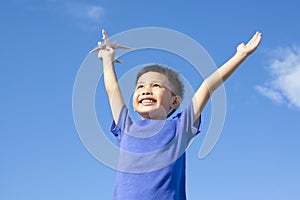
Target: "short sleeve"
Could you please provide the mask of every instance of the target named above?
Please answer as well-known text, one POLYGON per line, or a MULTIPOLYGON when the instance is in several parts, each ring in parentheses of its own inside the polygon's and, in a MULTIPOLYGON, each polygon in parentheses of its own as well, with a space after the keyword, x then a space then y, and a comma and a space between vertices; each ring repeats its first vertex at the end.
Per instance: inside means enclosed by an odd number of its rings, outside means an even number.
POLYGON ((129 115, 129 113, 128 109, 126 105, 124 105, 121 110, 120 113, 119 118, 117 124, 115 124, 114 119, 112 122, 110 131, 118 138, 119 141, 121 139, 122 135, 128 128, 131 123, 132 125, 132 121, 129 115))
POLYGON ((189 144, 190 140, 198 134, 200 133, 201 129, 200 124, 201 126, 201 114, 199 117, 196 121, 195 123, 194 120, 194 111, 193 104, 194 103, 190 102, 187 107, 185 107, 179 115, 180 123, 180 128, 181 128, 184 133, 185 131, 187 138, 189 144))

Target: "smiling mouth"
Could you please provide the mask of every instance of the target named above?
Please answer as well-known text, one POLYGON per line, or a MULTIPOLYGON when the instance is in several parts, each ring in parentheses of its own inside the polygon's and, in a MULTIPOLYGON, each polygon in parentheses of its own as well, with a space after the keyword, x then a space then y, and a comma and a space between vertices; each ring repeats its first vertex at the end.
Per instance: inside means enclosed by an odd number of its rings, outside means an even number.
POLYGON ((144 98, 146 99, 142 99, 138 102, 141 104, 146 105, 152 105, 156 103, 156 100, 151 98, 144 98))

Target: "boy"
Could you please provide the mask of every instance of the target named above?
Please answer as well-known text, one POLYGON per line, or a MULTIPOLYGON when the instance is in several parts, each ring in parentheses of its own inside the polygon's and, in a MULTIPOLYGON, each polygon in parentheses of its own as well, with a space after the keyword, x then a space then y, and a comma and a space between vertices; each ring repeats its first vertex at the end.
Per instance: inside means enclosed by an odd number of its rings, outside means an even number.
POLYGON ((117 172, 116 183, 113 195, 113 199, 130 200, 150 200, 154 199, 163 200, 182 200, 186 199, 185 183, 185 150, 192 138, 199 133, 200 119, 200 115, 203 109, 210 97, 213 91, 221 85, 258 46, 262 36, 260 32, 256 32, 252 38, 246 45, 242 43, 237 48, 235 55, 219 68, 211 75, 205 79, 194 95, 189 105, 185 108, 177 116, 170 120, 166 120, 181 104, 183 92, 183 87, 178 75, 175 71, 158 65, 152 65, 144 68, 137 76, 136 87, 133 97, 133 109, 141 116, 141 120, 133 121, 129 115, 120 90, 114 68, 114 48, 107 47, 99 51, 98 56, 103 62, 104 77, 104 81, 110 104, 113 118, 112 132, 118 139, 120 151, 119 165, 121 170, 117 172))

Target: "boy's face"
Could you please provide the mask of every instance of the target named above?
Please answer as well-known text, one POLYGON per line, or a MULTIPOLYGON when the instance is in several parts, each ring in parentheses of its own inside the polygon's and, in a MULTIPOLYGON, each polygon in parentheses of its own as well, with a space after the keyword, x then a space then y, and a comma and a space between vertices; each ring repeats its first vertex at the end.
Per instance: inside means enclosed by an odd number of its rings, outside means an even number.
POLYGON ((181 98, 178 96, 176 96, 172 93, 170 84, 166 76, 157 72, 147 72, 141 76, 137 82, 136 88, 133 97, 133 105, 134 111, 139 113, 143 119, 165 119, 170 112, 175 109, 179 106, 181 102, 181 98))

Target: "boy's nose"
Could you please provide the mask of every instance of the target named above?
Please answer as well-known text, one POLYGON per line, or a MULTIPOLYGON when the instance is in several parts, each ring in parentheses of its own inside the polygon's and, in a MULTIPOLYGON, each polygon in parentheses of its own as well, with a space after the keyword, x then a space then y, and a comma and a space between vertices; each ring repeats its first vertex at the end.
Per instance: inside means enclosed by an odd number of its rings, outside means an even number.
POLYGON ((151 90, 147 89, 146 89, 142 91, 142 95, 152 95, 152 94, 151 90))

